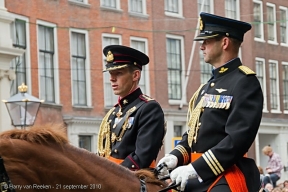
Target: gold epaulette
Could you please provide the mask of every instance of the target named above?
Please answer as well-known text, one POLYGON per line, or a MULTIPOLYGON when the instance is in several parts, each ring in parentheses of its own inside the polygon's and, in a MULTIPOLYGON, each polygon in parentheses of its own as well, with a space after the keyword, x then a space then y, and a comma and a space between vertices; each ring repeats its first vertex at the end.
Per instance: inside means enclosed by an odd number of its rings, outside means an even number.
POLYGON ((143 94, 139 96, 140 99, 145 101, 146 102, 153 100, 155 100, 149 96, 148 96, 144 94, 143 94))
POLYGON ((242 66, 244 65, 238 67, 240 70, 241 71, 245 74, 248 75, 255 75, 256 73, 248 67, 246 66, 242 66))

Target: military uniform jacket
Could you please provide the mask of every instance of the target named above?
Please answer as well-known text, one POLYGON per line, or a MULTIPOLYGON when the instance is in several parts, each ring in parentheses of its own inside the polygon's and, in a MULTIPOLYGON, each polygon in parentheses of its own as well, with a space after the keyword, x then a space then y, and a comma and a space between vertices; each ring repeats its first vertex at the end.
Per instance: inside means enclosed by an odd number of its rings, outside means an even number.
POLYGON ((259 189, 259 172, 253 159, 243 157, 253 143, 259 127, 262 115, 263 103, 263 96, 259 81, 252 70, 242 65, 240 59, 236 58, 223 66, 214 70, 214 77, 199 90, 199 94, 195 102, 194 108, 201 100, 201 111, 198 124, 194 131, 192 142, 192 146, 189 145, 189 132, 194 128, 190 128, 182 137, 182 139, 171 153, 178 157, 178 166, 190 163, 191 162, 196 171, 203 181, 198 187, 193 187, 193 191, 205 191, 218 176, 228 168, 235 164, 240 168, 246 179, 246 184, 249 190, 253 192, 259 189), (201 157, 194 161, 191 160, 190 153, 202 153, 201 157))
MULTIPOLYGON (((110 156, 114 158, 124 160, 121 165, 133 170, 144 168, 148 168, 152 161, 156 159, 159 151, 162 145, 164 134, 164 114, 159 104, 153 99, 143 94, 142 93, 140 87, 127 96, 118 101, 110 113, 109 117, 106 119, 110 132, 110 150, 111 148, 110 156), (121 124, 121 119, 125 120, 118 134, 115 135, 118 123, 121 124), (135 111, 135 106, 140 106, 135 111), (127 112, 131 115, 126 116, 127 112)), ((107 136, 106 139, 102 142, 106 142, 107 136)))

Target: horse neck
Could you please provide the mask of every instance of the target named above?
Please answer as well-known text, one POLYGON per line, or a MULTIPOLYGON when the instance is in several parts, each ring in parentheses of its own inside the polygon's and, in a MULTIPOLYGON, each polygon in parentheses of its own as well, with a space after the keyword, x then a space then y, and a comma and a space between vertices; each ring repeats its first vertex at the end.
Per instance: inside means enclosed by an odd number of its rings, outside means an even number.
MULTIPOLYGON (((60 146, 55 144, 47 145, 41 145, 16 139, 6 140, 0 139, 0 155, 3 159, 6 170, 10 179, 14 185, 19 185, 26 186, 34 184, 55 186, 49 191, 61 192, 68 191, 63 189, 64 185, 83 185, 96 190, 98 189, 94 187, 101 187, 101 191, 126 192, 136 192, 140 191, 140 180, 130 171, 103 158, 96 155, 70 145, 66 145, 60 146)), ((159 190, 158 186, 147 183, 148 192, 155 192, 159 190)), ((75 192, 85 191, 82 189, 77 190, 72 190, 75 192)), ((26 190, 30 192, 34 190, 26 190)))

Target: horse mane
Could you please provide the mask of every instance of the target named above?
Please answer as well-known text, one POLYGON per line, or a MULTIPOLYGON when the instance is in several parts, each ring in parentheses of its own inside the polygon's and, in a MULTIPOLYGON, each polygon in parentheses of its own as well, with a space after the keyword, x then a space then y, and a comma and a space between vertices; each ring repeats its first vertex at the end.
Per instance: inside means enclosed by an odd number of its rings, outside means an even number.
POLYGON ((66 130, 64 126, 62 125, 50 126, 52 125, 45 125, 43 126, 34 126, 26 130, 27 129, 14 129, 2 132, 0 135, 1 140, 2 139, 18 139, 27 141, 33 143, 38 143, 40 144, 45 143, 47 144, 51 142, 60 144, 61 145, 68 143, 68 139, 66 134, 66 130))

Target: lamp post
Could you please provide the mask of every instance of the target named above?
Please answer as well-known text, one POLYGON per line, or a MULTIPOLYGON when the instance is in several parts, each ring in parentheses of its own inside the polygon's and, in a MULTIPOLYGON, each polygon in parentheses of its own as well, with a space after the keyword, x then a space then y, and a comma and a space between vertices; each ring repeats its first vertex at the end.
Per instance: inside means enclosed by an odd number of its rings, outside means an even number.
POLYGON ((19 92, 20 93, 16 94, 7 100, 3 100, 6 106, 10 116, 12 123, 15 127, 20 126, 21 126, 21 129, 25 129, 26 126, 30 126, 34 125, 35 120, 41 103, 45 101, 44 100, 40 100, 37 98, 28 94, 27 91, 28 87, 23 83, 18 88, 19 92))

